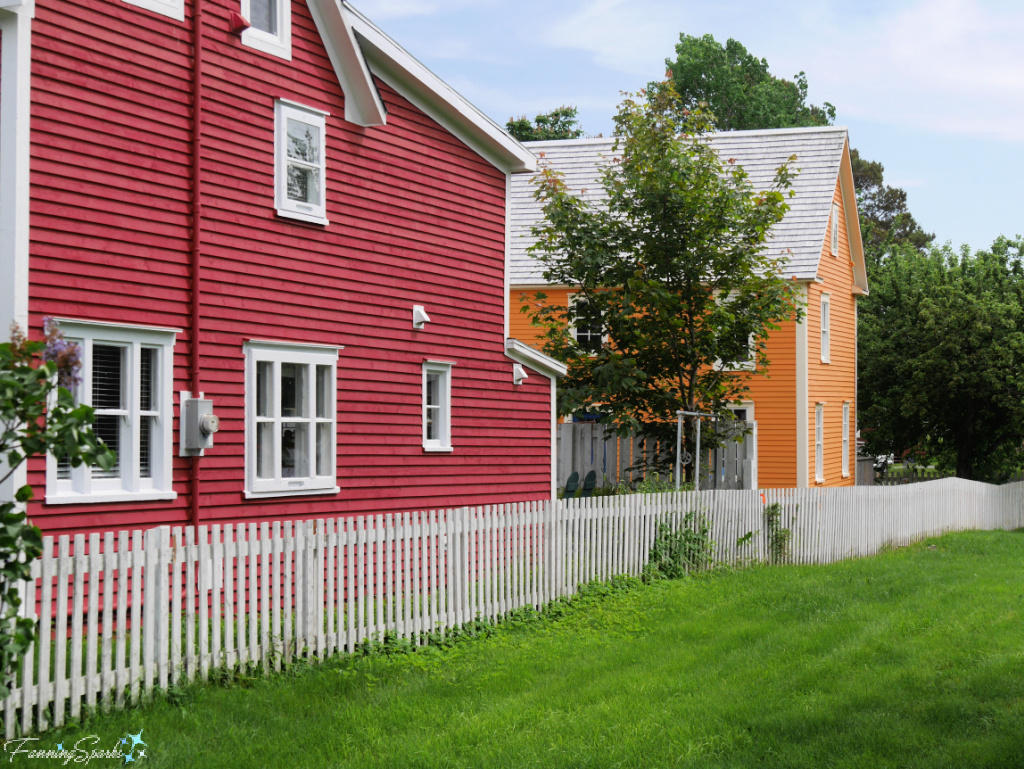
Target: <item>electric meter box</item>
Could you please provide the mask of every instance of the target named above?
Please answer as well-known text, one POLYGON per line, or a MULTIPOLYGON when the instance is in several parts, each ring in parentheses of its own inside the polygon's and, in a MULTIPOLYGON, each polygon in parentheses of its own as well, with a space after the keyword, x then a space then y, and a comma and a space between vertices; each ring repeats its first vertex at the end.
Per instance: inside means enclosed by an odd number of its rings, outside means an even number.
POLYGON ((219 429, 219 419, 213 412, 213 401, 209 399, 195 398, 188 398, 183 401, 181 418, 182 428, 182 446, 183 452, 197 454, 207 448, 211 448, 214 444, 214 435, 219 429))

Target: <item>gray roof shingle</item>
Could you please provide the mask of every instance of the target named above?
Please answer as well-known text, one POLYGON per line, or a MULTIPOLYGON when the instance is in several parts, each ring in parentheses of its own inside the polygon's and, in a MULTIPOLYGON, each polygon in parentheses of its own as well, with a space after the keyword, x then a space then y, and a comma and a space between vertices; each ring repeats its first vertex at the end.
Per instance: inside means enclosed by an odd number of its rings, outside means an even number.
MULTIPOLYGON (((815 277, 823 246, 847 134, 846 128, 838 127, 721 132, 714 135, 710 142, 724 161, 733 158, 745 169, 755 189, 761 190, 769 187, 779 166, 794 154, 798 157, 792 166, 799 171, 791 186, 796 195, 789 200, 790 208, 784 219, 772 229, 767 248, 775 255, 789 251, 784 276, 809 280, 815 277)), ((606 197, 600 181, 600 170, 612 162, 615 138, 531 142, 525 145, 539 156, 543 153, 542 162, 563 173, 568 188, 597 205, 606 197)), ((512 177, 509 204, 511 242, 510 281, 511 286, 544 285, 543 268, 526 250, 535 242, 530 230, 541 217, 541 204, 533 198, 533 174, 519 174, 512 177)))

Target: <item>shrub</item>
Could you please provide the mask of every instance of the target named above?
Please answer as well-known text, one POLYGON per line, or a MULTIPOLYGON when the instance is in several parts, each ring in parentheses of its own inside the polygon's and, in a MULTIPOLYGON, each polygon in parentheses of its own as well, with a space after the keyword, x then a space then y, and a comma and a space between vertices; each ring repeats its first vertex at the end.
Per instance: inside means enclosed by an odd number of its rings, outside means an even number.
POLYGON ((668 523, 663 521, 658 523, 654 542, 649 553, 648 563, 644 572, 645 579, 677 579, 685 576, 689 573, 707 569, 713 564, 714 544, 710 537, 710 521, 701 513, 690 511, 684 516, 681 528, 675 529, 668 523))

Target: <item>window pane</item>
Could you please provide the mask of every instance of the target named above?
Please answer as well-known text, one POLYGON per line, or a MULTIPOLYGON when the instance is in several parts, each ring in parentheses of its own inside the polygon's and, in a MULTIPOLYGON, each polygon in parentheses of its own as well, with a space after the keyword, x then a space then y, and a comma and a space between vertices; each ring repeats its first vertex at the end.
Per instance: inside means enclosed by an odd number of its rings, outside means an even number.
POLYGON ((314 205, 319 205, 321 201, 319 177, 319 170, 289 164, 287 170, 287 195, 289 199, 314 205))
POLYGON ((96 415, 93 427, 95 433, 110 449, 118 454, 117 461, 114 467, 109 470, 104 470, 98 467, 92 469, 93 478, 117 478, 121 477, 120 465, 121 461, 120 450, 120 438, 122 417, 115 415, 96 415))
POLYGON ((274 424, 265 422, 257 424, 256 439, 256 472, 258 478, 274 479, 273 454, 274 424))
POLYGON ((277 4, 276 0, 250 0, 250 22, 253 28, 267 32, 272 35, 277 35, 277 4))
POLYGON ((142 348, 140 363, 140 410, 145 411, 155 410, 156 399, 154 394, 157 350, 153 348, 142 348))
POLYGON ((273 364, 270 362, 257 362, 256 402, 257 416, 264 417, 270 417, 274 415, 271 412, 271 403, 273 364))
POLYGON ((282 478, 301 478, 310 477, 308 449, 309 442, 308 423, 294 423, 284 422, 282 426, 282 478))
POLYGON ((153 452, 153 424, 156 417, 148 416, 142 416, 140 419, 140 448, 139 463, 140 477, 145 478, 152 478, 151 459, 153 452))
POLYGON ((332 384, 331 377, 332 367, 320 365, 316 367, 317 382, 316 391, 317 404, 316 402, 316 416, 319 418, 330 418, 332 411, 331 404, 332 384))
POLYGON ((320 165, 320 132, 318 127, 290 118, 287 121, 287 154, 289 158, 293 158, 312 165, 320 165))
POLYGON ((97 409, 122 409, 122 381, 123 361, 125 348, 114 346, 97 344, 93 346, 92 377, 92 406, 97 409))
POLYGON ((281 417, 309 417, 307 401, 307 376, 308 366, 303 364, 281 363, 281 417))
POLYGON ((593 353, 598 352, 602 346, 603 326, 601 313, 590 310, 589 303, 582 301, 576 302, 577 317, 575 321, 575 332, 577 343, 582 350, 593 353))
POLYGON ((437 420, 438 408, 436 407, 428 406, 426 413, 426 439, 429 441, 438 440, 437 429, 437 420))
POLYGON ((427 398, 427 407, 436 406, 440 405, 440 374, 434 373, 427 373, 426 399, 427 398))
POLYGON ((316 436, 316 450, 317 454, 316 463, 316 475, 321 476, 333 475, 333 469, 331 466, 331 457, 332 443, 334 432, 332 424, 318 424, 316 436))

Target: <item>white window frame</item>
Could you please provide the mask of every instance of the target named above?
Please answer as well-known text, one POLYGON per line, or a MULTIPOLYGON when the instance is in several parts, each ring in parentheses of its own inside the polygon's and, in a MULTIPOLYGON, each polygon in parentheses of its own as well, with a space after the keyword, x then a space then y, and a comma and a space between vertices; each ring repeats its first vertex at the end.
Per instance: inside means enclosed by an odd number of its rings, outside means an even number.
MULTIPOLYGON (((251 26, 241 32, 241 40, 242 44, 268 54, 290 61, 292 57, 291 50, 291 0, 277 0, 277 10, 276 25, 278 31, 276 35, 251 26)), ((251 14, 252 6, 251 0, 241 0, 241 14, 246 20, 251 22, 252 18, 251 14)))
POLYGON ((422 444, 425 452, 453 452, 451 440, 451 381, 454 362, 427 360, 422 364, 422 391, 421 396, 422 418, 422 444), (440 376, 439 385, 439 399, 437 420, 439 437, 434 439, 428 439, 427 434, 428 410, 428 378, 429 374, 436 374, 440 376))
POLYGON ((820 316, 820 325, 821 363, 830 363, 830 293, 821 293, 820 316))
POLYGON ((124 0, 125 2, 136 6, 170 18, 180 22, 184 22, 184 0, 124 0))
POLYGON ((115 410, 120 418, 120 445, 118 454, 119 478, 93 477, 94 469, 83 465, 70 468, 70 479, 58 479, 58 459, 49 453, 46 460, 46 505, 131 501, 172 500, 176 498, 172 483, 173 431, 173 350, 179 329, 105 323, 57 318, 66 340, 81 345, 81 382, 74 390, 76 402, 92 405, 93 346, 98 344, 124 348, 122 408, 115 410), (141 351, 144 347, 156 350, 154 380, 154 408, 145 414, 141 412, 139 398, 141 383, 141 351), (138 460, 140 453, 140 425, 142 416, 153 417, 150 477, 142 478, 138 460))
POLYGON ((815 479, 817 483, 823 483, 825 479, 824 472, 824 402, 818 402, 815 407, 815 479))
POLYGON ((337 484, 337 362, 341 346, 311 345, 250 339, 243 346, 245 358, 245 498, 256 498, 338 493, 340 489, 337 484), (310 474, 302 477, 284 477, 282 473, 282 427, 283 422, 300 422, 309 424, 307 451, 310 474), (310 367, 306 385, 306 401, 309 410, 307 416, 285 417, 280 414, 280 364, 306 365, 310 367), (274 478, 259 478, 257 472, 257 423, 272 423, 275 427, 270 461, 275 469, 274 478), (261 361, 272 365, 272 391, 269 397, 271 413, 265 416, 257 416, 257 385, 258 365, 261 361), (317 475, 316 435, 319 424, 331 424, 327 463, 331 472, 325 475, 317 475), (326 402, 327 408, 325 416, 319 417, 316 412, 316 366, 330 366, 329 385, 326 402))
POLYGON ((842 439, 842 475, 845 479, 850 476, 850 457, 849 453, 850 447, 850 421, 851 403, 848 401, 844 401, 843 406, 842 439))
MULTIPOLYGON (((330 113, 286 100, 280 99, 275 101, 275 205, 278 215, 322 225, 329 224, 326 214, 326 158, 327 154, 326 139, 326 119, 330 113), (290 162, 287 153, 287 123, 289 119, 300 121, 317 129, 320 137, 320 161, 317 167, 320 175, 320 200, 315 203, 306 203, 289 199, 287 192, 287 169, 290 162)), ((300 165, 312 165, 299 162, 300 165)))
MULTIPOLYGON (((587 302, 584 294, 580 292, 569 295, 569 301, 574 305, 578 302, 587 302)), ((602 326, 601 345, 603 346, 608 343, 609 336, 604 332, 603 323, 602 321, 602 326)), ((570 326, 570 331, 573 339, 579 344, 577 336, 577 329, 575 325, 570 326)), ((587 353, 592 356, 596 355, 596 351, 587 353)))
POLYGON ((832 256, 839 256, 839 204, 833 201, 832 210, 830 234, 830 247, 832 256))
MULTIPOLYGON (((755 342, 755 335, 752 333, 748 335, 748 347, 749 359, 745 361, 724 362, 720 359, 716 359, 715 364, 715 368, 720 371, 729 372, 756 371, 757 358, 756 360, 757 348, 755 342)), ((716 295, 716 303, 728 303, 731 299, 731 295, 723 300, 721 292, 716 295)))

